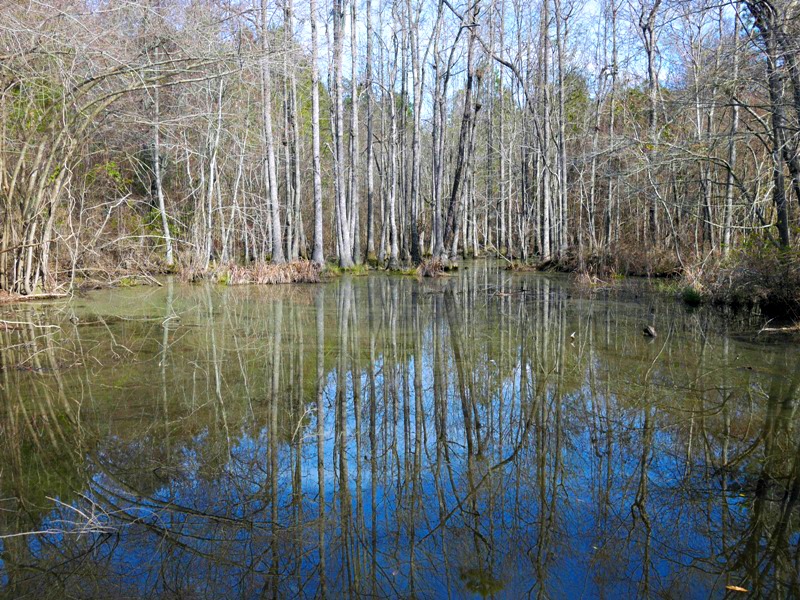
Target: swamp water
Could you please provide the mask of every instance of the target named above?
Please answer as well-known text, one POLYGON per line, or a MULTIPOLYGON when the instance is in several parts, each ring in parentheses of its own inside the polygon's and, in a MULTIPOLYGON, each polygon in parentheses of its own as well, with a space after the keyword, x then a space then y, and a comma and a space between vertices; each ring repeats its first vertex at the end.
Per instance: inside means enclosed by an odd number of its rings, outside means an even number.
POLYGON ((452 277, 431 281, 377 274, 316 285, 256 287, 186 286, 168 280, 163 287, 99 291, 66 303, 1 307, 0 319, 28 323, 0 333, 0 597, 19 598, 494 597, 498 598, 783 597, 800 595, 800 414, 800 349, 789 340, 756 335, 757 326, 726 321, 712 311, 692 311, 625 281, 621 291, 585 293, 563 277, 508 273, 492 263, 474 263, 452 277), (641 335, 648 323, 659 333, 654 340, 641 335))

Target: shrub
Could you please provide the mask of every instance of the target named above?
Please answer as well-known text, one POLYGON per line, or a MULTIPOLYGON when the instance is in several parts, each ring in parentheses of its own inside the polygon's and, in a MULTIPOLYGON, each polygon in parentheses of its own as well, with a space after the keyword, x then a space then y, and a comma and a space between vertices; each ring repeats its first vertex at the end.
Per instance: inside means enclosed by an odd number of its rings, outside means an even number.
POLYGON ((690 306, 698 306, 703 302, 703 297, 701 293, 694 287, 690 285, 686 285, 683 289, 681 293, 681 297, 686 304, 690 306))
POLYGON ((749 245, 717 265, 708 266, 698 273, 690 273, 687 283, 691 285, 704 297, 714 303, 746 308, 759 307, 764 313, 795 319, 800 318, 800 253, 795 250, 783 250, 762 242, 749 245))
POLYGON ((123 288, 136 286, 139 282, 135 276, 124 276, 118 280, 117 285, 123 288))
POLYGON ((564 256, 558 259, 541 260, 537 263, 528 263, 520 261, 511 261, 506 268, 512 271, 552 271, 572 273, 585 273, 603 279, 616 278, 626 276, 665 278, 675 277, 681 273, 681 266, 672 249, 654 249, 645 244, 637 245, 618 244, 612 251, 598 252, 581 252, 574 248, 564 256))
POLYGON ((649 248, 646 244, 638 245, 627 245, 623 244, 614 252, 613 256, 607 257, 606 269, 629 276, 654 277, 675 277, 681 273, 681 266, 676 257, 673 249, 657 249, 649 248))

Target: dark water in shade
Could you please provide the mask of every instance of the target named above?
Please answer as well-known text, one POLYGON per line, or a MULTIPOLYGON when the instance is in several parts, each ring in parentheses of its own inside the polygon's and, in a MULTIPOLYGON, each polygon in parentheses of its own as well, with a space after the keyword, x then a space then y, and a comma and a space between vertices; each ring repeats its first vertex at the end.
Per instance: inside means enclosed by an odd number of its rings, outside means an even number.
POLYGON ((694 312, 625 282, 617 293, 579 291, 567 278, 503 272, 496 265, 477 263, 448 279, 424 282, 378 274, 320 285, 228 288, 178 285, 97 292, 67 304, 5 307, 0 318, 61 326, 0 331, 0 537, 0 596, 6 598, 219 598, 295 597, 539 598, 780 598, 800 595, 800 434, 800 350, 794 340, 754 335, 759 327, 704 311, 694 312), (640 331, 653 323, 659 337, 647 340, 640 331))

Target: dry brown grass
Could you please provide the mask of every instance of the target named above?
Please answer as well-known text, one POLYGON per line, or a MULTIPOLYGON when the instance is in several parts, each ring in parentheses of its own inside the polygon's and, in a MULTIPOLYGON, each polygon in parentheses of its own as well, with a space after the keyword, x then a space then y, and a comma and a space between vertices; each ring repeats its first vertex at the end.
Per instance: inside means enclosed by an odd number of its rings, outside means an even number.
POLYGON ((16 302, 20 300, 21 296, 18 294, 13 293, 2 290, 0 290, 0 304, 7 304, 16 302))
POLYGON ((523 261, 519 260, 512 260, 507 263, 505 269, 512 272, 532 272, 540 270, 537 265, 529 264, 523 261))
POLYGON ((688 269, 687 282, 703 296, 714 303, 746 308, 757 306, 765 313, 789 319, 800 320, 800 255, 797 251, 781 250, 765 246, 758 248, 751 248, 735 255, 718 265, 710 265, 699 271, 688 269))
POLYGON ((572 278, 573 282, 578 288, 590 290, 594 290, 608 285, 608 283, 594 274, 587 271, 573 273, 572 278))
POLYGON ((511 271, 523 272, 530 271, 577 273, 584 273, 603 279, 608 279, 618 276, 661 277, 674 277, 680 275, 681 267, 672 249, 655 249, 643 246, 619 244, 612 253, 606 252, 589 253, 585 251, 582 255, 576 250, 572 250, 560 259, 539 260, 538 262, 510 261, 506 268, 511 271))
POLYGON ((441 277, 445 275, 447 271, 452 270, 452 266, 447 262, 438 258, 428 258, 421 262, 416 269, 416 275, 420 277, 427 277, 431 278, 436 277, 441 277))
POLYGON ((276 264, 260 262, 245 266, 231 265, 218 275, 218 279, 232 285, 260 284, 317 283, 321 281, 320 275, 321 271, 319 266, 307 260, 300 260, 282 264, 276 264))
POLYGON ((310 261, 304 260, 300 260, 281 264, 274 264, 261 261, 244 265, 240 265, 232 263, 220 265, 207 270, 191 265, 186 265, 181 268, 178 274, 181 280, 187 282, 196 282, 209 280, 228 285, 247 285, 251 284, 260 285, 298 283, 316 283, 321 281, 321 268, 310 261))
POLYGON ((182 265, 178 271, 177 276, 180 281, 193 283, 213 278, 213 272, 208 270, 204 270, 193 265, 182 265))
POLYGON ((602 278, 612 277, 618 275, 640 277, 675 277, 681 273, 681 266, 672 249, 653 249, 644 245, 638 246, 621 244, 611 253, 584 254, 583 258, 573 253, 559 263, 555 270, 576 271, 584 271, 602 278))

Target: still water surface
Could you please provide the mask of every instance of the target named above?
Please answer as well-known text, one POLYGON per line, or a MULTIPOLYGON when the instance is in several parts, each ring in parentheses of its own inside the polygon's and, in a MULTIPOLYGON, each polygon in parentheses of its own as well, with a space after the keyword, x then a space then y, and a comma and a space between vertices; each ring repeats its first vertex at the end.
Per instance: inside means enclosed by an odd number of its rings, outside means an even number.
POLYGON ((631 282, 616 292, 583 293, 566 278, 512 273, 478 262, 446 280, 425 281, 375 274, 318 285, 257 287, 186 286, 169 280, 163 287, 100 291, 64 304, 3 307, 0 319, 58 325, 61 329, 26 326, 0 335, 0 597, 18 598, 254 598, 258 597, 611 598, 797 597, 800 593, 800 453, 799 416, 800 352, 794 340, 768 338, 750 323, 727 321, 710 311, 692 312, 631 282), (654 340, 641 335, 649 323, 659 332, 654 340))

